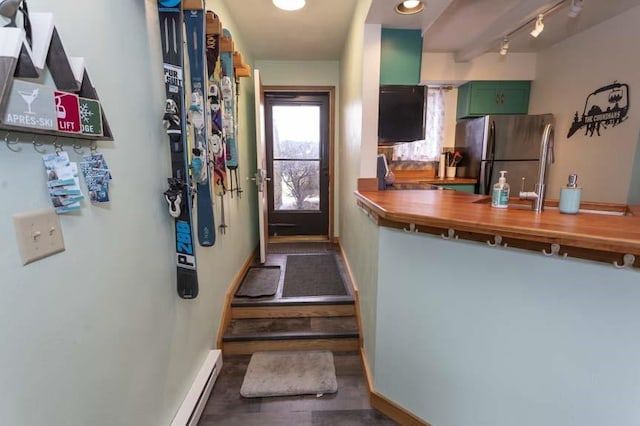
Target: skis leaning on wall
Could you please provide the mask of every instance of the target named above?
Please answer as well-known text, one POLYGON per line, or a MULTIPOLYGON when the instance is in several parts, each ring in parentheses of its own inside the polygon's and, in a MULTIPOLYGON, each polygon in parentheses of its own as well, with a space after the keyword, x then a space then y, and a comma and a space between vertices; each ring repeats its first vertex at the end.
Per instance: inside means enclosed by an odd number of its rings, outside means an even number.
POLYGON ((187 299, 195 298, 198 294, 198 286, 195 251, 193 240, 191 209, 191 189, 189 179, 188 154, 183 78, 183 17, 180 0, 158 0, 158 6, 166 96, 164 122, 169 137, 172 177, 168 179, 170 188, 165 192, 165 198, 169 204, 169 212, 175 220, 177 275, 177 290, 180 297, 187 299))
POLYGON ((193 127, 194 135, 194 144, 191 154, 191 173, 196 184, 197 194, 197 210, 198 240, 201 246, 214 246, 216 237, 212 199, 211 196, 209 162, 209 109, 208 104, 205 35, 205 19, 204 2, 200 0, 185 0, 183 9, 186 29, 186 40, 189 63, 191 90, 189 113, 190 123, 193 127))

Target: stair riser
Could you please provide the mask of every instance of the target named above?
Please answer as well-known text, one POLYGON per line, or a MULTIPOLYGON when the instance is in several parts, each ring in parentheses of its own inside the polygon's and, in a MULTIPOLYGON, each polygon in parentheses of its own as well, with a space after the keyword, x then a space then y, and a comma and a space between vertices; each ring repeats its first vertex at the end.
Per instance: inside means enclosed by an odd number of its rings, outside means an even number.
POLYGON ((276 307, 272 306, 264 307, 231 307, 231 315, 232 319, 265 318, 291 318, 314 317, 331 317, 354 316, 356 312, 354 305, 313 305, 311 306, 290 306, 276 307))
POLYGON ((259 351, 305 350, 320 350, 343 351, 354 351, 359 349, 359 340, 356 338, 344 338, 342 339, 313 339, 291 340, 277 340, 237 342, 224 342, 222 347, 223 355, 249 355, 259 351))

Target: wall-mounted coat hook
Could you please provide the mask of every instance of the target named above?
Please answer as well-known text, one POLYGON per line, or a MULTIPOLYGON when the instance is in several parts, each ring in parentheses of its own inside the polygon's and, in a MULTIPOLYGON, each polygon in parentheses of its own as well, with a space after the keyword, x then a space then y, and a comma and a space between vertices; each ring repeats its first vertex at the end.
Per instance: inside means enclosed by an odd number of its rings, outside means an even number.
POLYGON ((441 234, 441 238, 447 240, 455 240, 459 239, 459 236, 455 234, 455 230, 453 228, 449 228, 447 232, 447 235, 441 234))
POLYGON ((617 260, 613 262, 614 267, 620 269, 628 267, 632 267, 635 262, 635 256, 632 254, 626 254, 623 256, 623 260, 622 264, 619 264, 617 260))
POLYGON ((13 146, 19 144, 19 140, 17 138, 16 141, 10 141, 9 139, 10 133, 6 133, 4 140, 7 147, 10 151, 15 152, 19 152, 23 149, 20 147, 13 148, 13 146))
POLYGON ((44 144, 40 142, 37 142, 36 137, 34 137, 32 141, 33 146, 35 151, 40 154, 44 154, 46 153, 46 149, 38 149, 44 145, 44 144))
POLYGON ((75 143, 72 146, 72 147, 76 154, 80 155, 84 155, 84 149, 82 145, 75 143))
POLYGON ((92 155, 96 153, 97 151, 97 143, 94 141, 93 140, 90 144, 90 151, 92 155))
POLYGON ((53 144, 56 154, 60 155, 60 152, 63 152, 63 144, 57 142, 57 137, 56 140, 54 140, 53 144))

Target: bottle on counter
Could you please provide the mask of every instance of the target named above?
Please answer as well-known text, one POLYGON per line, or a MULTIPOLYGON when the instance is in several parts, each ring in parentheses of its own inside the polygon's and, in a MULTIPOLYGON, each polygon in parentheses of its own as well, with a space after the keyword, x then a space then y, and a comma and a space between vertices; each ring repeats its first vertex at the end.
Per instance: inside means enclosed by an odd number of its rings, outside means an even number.
POLYGON ((566 187, 562 188, 560 192, 559 211, 566 214, 574 214, 578 213, 580 206, 581 194, 582 188, 577 186, 577 174, 570 174, 568 177, 568 182, 566 187))
POLYGON ((445 153, 442 153, 440 156, 438 175, 439 179, 444 179, 445 175, 445 170, 447 161, 447 157, 445 153))
POLYGON ((506 175, 507 171, 500 171, 500 177, 497 183, 493 186, 492 197, 492 207, 501 208, 507 208, 509 200, 510 187, 506 180, 505 173, 506 175))

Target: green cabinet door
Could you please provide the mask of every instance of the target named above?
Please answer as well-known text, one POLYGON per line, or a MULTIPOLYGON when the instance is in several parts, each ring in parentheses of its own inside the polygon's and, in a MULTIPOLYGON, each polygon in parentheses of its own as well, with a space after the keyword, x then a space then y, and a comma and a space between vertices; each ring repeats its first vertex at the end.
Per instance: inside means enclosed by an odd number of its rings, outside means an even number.
POLYGON ((475 192, 475 185, 469 184, 438 184, 433 186, 445 189, 450 189, 463 192, 474 194, 475 192))
POLYGON ((473 117, 491 114, 528 114, 528 109, 530 86, 530 81, 473 81, 465 84, 459 87, 458 92, 457 118, 473 117))
POLYGON ((382 29, 381 38, 380 77, 380 85, 418 85, 420 81, 420 74, 422 54, 422 39, 421 30, 395 29, 386 29, 382 29))

